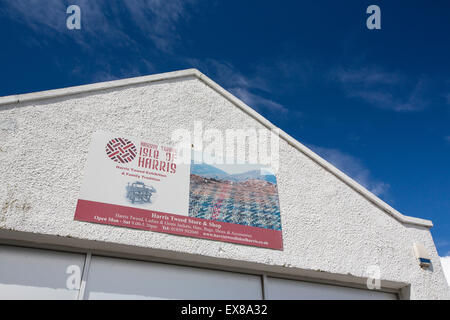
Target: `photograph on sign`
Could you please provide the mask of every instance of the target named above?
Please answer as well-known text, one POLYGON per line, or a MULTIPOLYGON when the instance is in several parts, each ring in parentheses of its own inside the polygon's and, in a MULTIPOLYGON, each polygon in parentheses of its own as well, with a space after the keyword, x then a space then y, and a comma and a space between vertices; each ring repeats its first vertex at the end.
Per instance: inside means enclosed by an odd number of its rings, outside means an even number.
POLYGON ((281 230, 281 222, 276 177, 269 168, 260 165, 242 164, 195 163, 193 159, 191 163, 189 209, 189 216, 194 217, 262 228, 273 230, 281 230))

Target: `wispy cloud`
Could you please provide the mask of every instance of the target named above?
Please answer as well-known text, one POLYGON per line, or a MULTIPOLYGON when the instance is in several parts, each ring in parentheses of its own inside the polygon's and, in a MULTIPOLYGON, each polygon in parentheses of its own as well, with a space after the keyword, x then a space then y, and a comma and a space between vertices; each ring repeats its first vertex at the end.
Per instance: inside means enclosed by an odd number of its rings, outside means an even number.
POLYGON ((397 74, 386 72, 379 69, 370 69, 365 67, 360 69, 346 69, 340 68, 336 70, 332 73, 335 78, 342 83, 347 84, 359 84, 367 86, 380 84, 389 85, 396 84, 400 82, 402 77, 397 74))
POLYGON ((333 70, 330 75, 331 79, 340 83, 347 96, 360 99, 378 108, 387 109, 399 112, 410 112, 423 110, 429 106, 430 102, 426 94, 429 86, 428 82, 425 78, 411 79, 402 74, 393 72, 388 72, 379 68, 372 68, 364 67, 362 68, 352 68, 348 69, 340 68, 333 70))
POLYGON ((99 40, 104 43, 109 40, 113 40, 117 43, 128 43, 132 40, 117 27, 119 24, 117 19, 113 16, 104 14, 112 10, 113 6, 106 6, 106 3, 96 1, 80 0, 74 2, 81 7, 81 19, 82 31, 72 32, 67 30, 66 24, 68 1, 60 0, 48 0, 44 2, 37 0, 18 0, 8 2, 3 5, 2 12, 8 16, 8 18, 25 25, 39 36, 33 40, 33 45, 55 40, 62 42, 70 38, 83 47, 89 48, 93 44, 92 41, 99 40))
POLYGON ((390 187, 390 185, 384 182, 374 179, 369 169, 366 168, 359 159, 336 149, 314 146, 308 146, 326 160, 345 173, 363 186, 377 196, 386 196, 390 187))
POLYGON ((264 77, 258 76, 258 74, 251 76, 244 75, 231 64, 227 62, 223 62, 213 59, 206 59, 202 60, 194 59, 187 59, 188 63, 197 68, 209 76, 214 79, 228 90, 247 104, 258 111, 265 110, 274 113, 281 114, 286 114, 289 110, 281 104, 265 96, 270 95, 270 86, 266 81, 264 77))
POLYGON ((448 105, 449 104, 450 106, 450 93, 449 93, 445 95, 444 96, 444 97, 448 105))
POLYGON ((100 44, 107 44, 112 42, 116 45, 124 45, 134 48, 138 47, 136 41, 129 37, 124 28, 124 17, 128 17, 131 22, 141 31, 141 37, 148 37, 160 51, 170 51, 178 39, 177 24, 180 20, 190 18, 186 7, 197 0, 130 0, 119 2, 101 0, 97 1, 85 0, 76 0, 72 1, 64 0, 16 0, 4 3, 1 12, 17 22, 26 25, 40 35, 43 41, 47 39, 56 39, 62 41, 69 37, 86 48, 100 44), (71 4, 79 5, 81 9, 81 21, 82 29, 78 32, 69 32, 66 27, 66 9, 71 4))
POLYGON ((63 1, 48 0, 45 4, 41 1, 37 0, 16 0, 2 3, 1 13, 7 15, 18 22, 22 23, 34 30, 41 31, 43 26, 49 30, 63 30, 65 27, 65 20, 67 7, 63 1))
POLYGON ((238 97, 247 104, 251 106, 255 106, 257 109, 262 107, 267 109, 272 112, 278 112, 287 113, 288 109, 278 103, 274 101, 252 93, 248 90, 244 88, 234 88, 230 89, 231 93, 232 93, 238 97))
MULTIPOLYGON (((25 25, 31 32, 25 34, 23 41, 33 47, 55 46, 59 43, 65 46, 73 44, 77 45, 84 51, 95 56, 88 72, 85 61, 76 64, 77 56, 70 57, 75 61, 74 66, 68 72, 81 78, 90 77, 85 81, 104 81, 147 74, 156 70, 151 59, 152 55, 163 55, 172 54, 179 42, 178 26, 190 19, 190 7, 198 0, 129 0, 125 1, 89 0, 16 0, 3 3, 0 9, 0 15, 18 24, 25 25), (72 4, 80 5, 81 11, 81 30, 68 30, 66 26, 67 7, 72 4), (115 56, 108 55, 111 49, 123 50, 130 59, 119 59, 115 56), (153 45, 158 50, 148 50, 153 45), (129 30, 133 30, 133 34, 129 35, 129 30)), ((64 57, 55 54, 53 61, 55 66, 61 65, 61 69, 65 69, 64 57)))
POLYGON ((228 62, 209 58, 207 59, 199 59, 189 58, 185 60, 191 65, 199 69, 206 74, 214 77, 215 81, 221 85, 229 88, 233 87, 250 88, 268 91, 270 87, 266 80, 262 77, 256 76, 251 77, 240 72, 235 66, 228 62))
POLYGON ((195 0, 126 0, 124 3, 130 15, 142 32, 147 33, 159 50, 166 51, 171 51, 173 44, 180 39, 176 26, 179 20, 188 20, 190 16, 186 7, 196 2, 195 0))
POLYGON ((258 75, 262 77, 272 79, 271 84, 271 88, 275 88, 277 91, 284 92, 298 92, 299 89, 314 86, 318 78, 319 73, 315 64, 307 59, 303 59, 300 61, 296 58, 294 58, 289 55, 281 55, 269 60, 265 59, 259 60, 255 65, 255 69, 258 75))

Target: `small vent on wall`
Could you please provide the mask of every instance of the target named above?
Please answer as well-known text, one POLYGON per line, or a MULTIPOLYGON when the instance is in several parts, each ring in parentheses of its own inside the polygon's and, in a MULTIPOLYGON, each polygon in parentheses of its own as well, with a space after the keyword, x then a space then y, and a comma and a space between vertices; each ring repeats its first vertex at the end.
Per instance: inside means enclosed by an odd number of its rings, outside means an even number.
POLYGON ((429 255, 425 248, 422 244, 418 243, 414 243, 414 252, 419 264, 422 268, 428 268, 431 264, 431 260, 429 255))

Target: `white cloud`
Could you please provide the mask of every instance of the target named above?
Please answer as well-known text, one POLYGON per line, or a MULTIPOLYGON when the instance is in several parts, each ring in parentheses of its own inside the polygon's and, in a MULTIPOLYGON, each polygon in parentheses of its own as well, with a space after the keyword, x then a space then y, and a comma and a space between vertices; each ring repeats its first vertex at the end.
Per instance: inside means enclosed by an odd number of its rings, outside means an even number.
MULTIPOLYGON (((171 54, 180 38, 177 28, 179 23, 190 20, 191 5, 199 0, 129 0, 121 2, 107 1, 76 0, 72 3, 79 5, 81 9, 81 30, 75 32, 67 30, 65 23, 67 17, 66 10, 69 1, 59 0, 17 0, 6 3, 0 15, 4 12, 9 18, 27 26, 37 34, 43 36, 38 38, 30 38, 28 42, 34 46, 50 41, 58 41, 63 43, 68 39, 73 40, 87 50, 95 49, 96 58, 95 62, 96 72, 91 80, 96 81, 112 80, 123 76, 127 77, 140 75, 139 70, 128 61, 116 61, 114 65, 108 57, 103 58, 107 53, 107 48, 112 44, 124 47, 135 57, 134 61, 141 59, 144 71, 151 71, 155 69, 151 63, 146 60, 147 53, 142 51, 142 44, 135 42, 142 36, 150 40, 160 51, 171 54), (131 37, 126 33, 123 24, 126 17, 136 26, 135 30, 139 35, 131 37)), ((190 59, 176 54, 177 59, 198 68, 210 76, 256 110, 267 110, 276 114, 287 113, 287 109, 279 103, 266 97, 270 95, 268 83, 255 71, 253 77, 245 76, 229 63, 211 59, 190 59)), ((85 70, 75 67, 70 71, 75 74, 83 74, 85 70)))
POLYGON ((188 11, 186 10, 187 6, 193 4, 195 0, 126 0, 124 3, 137 26, 152 39, 157 48, 163 51, 171 51, 173 44, 180 38, 176 30, 176 24, 182 19, 189 19, 188 11))
POLYGON ((253 94, 248 90, 244 88, 231 88, 230 90, 231 92, 250 106, 252 106, 256 109, 264 108, 272 112, 276 112, 287 113, 288 109, 284 107, 280 104, 276 102, 258 95, 253 94))
POLYGON ((61 1, 50 0, 44 4, 42 1, 36 0, 31 0, 27 1, 21 0, 6 2, 2 4, 4 12, 8 14, 9 17, 28 26, 36 31, 42 31, 42 27, 52 30, 62 30, 66 28, 65 21, 67 6, 61 1))
POLYGON ((332 74, 336 79, 343 83, 350 84, 361 83, 365 85, 380 84, 395 84, 399 82, 402 78, 397 74, 388 72, 378 69, 370 69, 366 67, 359 69, 344 69, 340 68, 334 71, 332 74))
POLYGON ((426 94, 428 83, 425 79, 421 78, 415 80, 398 73, 385 71, 378 68, 370 68, 365 67, 348 69, 339 68, 331 72, 331 79, 340 83, 343 89, 349 97, 361 99, 376 107, 401 112, 419 111, 427 108, 430 104, 426 94))
POLYGON ((442 267, 447 280, 447 282, 449 285, 450 287, 450 256, 445 256, 447 257, 442 257, 440 258, 442 267))
POLYGON ((450 93, 449 93, 445 95, 444 94, 444 99, 445 99, 447 104, 450 104, 450 93))
POLYGON ((243 75, 235 66, 225 61, 219 61, 215 59, 195 59, 189 58, 185 60, 190 64, 216 80, 219 84, 228 88, 248 88, 256 89, 268 92, 270 87, 265 79, 257 76, 251 77, 247 75, 243 75))
POLYGON ((123 17, 128 16, 145 37, 149 38, 157 48, 163 51, 169 51, 179 38, 177 31, 177 24, 180 20, 190 18, 186 8, 196 0, 129 0, 121 2, 107 1, 76 0, 71 2, 59 0, 14 0, 3 4, 3 12, 7 14, 8 18, 12 19, 19 23, 24 24, 43 37, 34 42, 45 41, 49 38, 62 40, 69 37, 86 48, 90 47, 93 41, 100 43, 108 43, 113 42, 117 45, 124 45, 133 50, 139 46, 123 29, 123 17), (69 4, 75 4, 81 7, 81 30, 74 32, 69 32, 66 27, 66 9, 69 4))
POLYGON ((46 42, 50 39, 61 41, 69 37, 84 47, 89 47, 90 43, 86 36, 92 37, 91 39, 104 41, 112 38, 119 43, 130 40, 127 35, 114 27, 116 21, 111 17, 105 17, 104 12, 106 9, 102 3, 94 1, 79 0, 75 3, 81 7, 81 30, 68 32, 66 25, 66 21, 67 15, 66 11, 68 4, 63 1, 57 0, 48 0, 44 2, 37 0, 18 0, 5 3, 3 9, 10 19, 25 25, 40 36, 32 41, 33 45, 37 45, 46 42))
POLYGON ((312 150, 319 154, 319 155, 359 183, 374 194, 378 196, 386 195, 390 187, 390 184, 375 180, 368 169, 363 165, 359 159, 348 154, 341 152, 340 150, 315 146, 310 146, 312 150))
MULTIPOLYGON (((90 74, 90 81, 104 81, 127 77, 137 76, 154 72, 155 68, 149 59, 148 44, 151 43, 165 55, 177 45, 179 38, 178 28, 179 24, 190 19, 189 8, 196 0, 129 0, 125 1, 89 0, 16 0, 4 3, 0 9, 0 16, 26 26, 32 32, 24 33, 22 40, 30 46, 35 47, 44 46, 51 42, 54 47, 59 43, 64 44, 74 42, 87 52, 91 51, 97 57, 92 62, 92 69, 95 73, 88 72, 82 67, 75 66, 68 71, 76 75, 90 74), (68 30, 66 26, 67 10, 68 4, 77 4, 81 9, 81 30, 68 30), (108 51, 111 46, 124 48, 132 58, 119 60, 109 55, 108 51), (134 24, 133 35, 129 35, 124 22, 134 24), (148 43, 142 43, 142 39, 147 39, 148 43)), ((64 56, 55 55, 53 59, 55 66, 63 65, 64 56)))
POLYGON ((281 104, 271 99, 264 97, 262 93, 270 94, 269 90, 270 87, 263 77, 256 76, 250 77, 244 75, 240 72, 231 64, 227 62, 223 62, 213 59, 206 59, 202 60, 194 59, 187 59, 188 64, 189 63, 214 79, 220 84, 251 107, 258 111, 263 109, 273 113, 284 114, 288 112, 288 109, 281 104))

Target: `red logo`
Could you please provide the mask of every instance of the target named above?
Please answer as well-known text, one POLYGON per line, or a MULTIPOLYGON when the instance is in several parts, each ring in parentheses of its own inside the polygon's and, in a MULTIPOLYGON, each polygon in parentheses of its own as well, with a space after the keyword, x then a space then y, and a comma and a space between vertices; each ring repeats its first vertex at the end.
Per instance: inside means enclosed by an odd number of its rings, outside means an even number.
POLYGON ((108 142, 106 146, 106 153, 108 157, 116 162, 123 163, 127 163, 133 160, 137 154, 137 150, 135 145, 130 141, 124 138, 115 138, 108 142))

